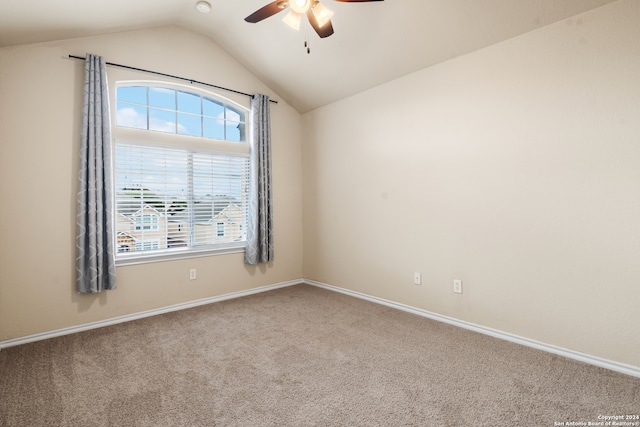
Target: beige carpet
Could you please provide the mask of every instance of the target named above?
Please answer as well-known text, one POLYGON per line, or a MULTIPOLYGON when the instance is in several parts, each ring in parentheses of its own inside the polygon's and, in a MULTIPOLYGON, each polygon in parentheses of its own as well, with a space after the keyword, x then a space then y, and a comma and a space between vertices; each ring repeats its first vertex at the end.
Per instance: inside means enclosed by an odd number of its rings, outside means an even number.
POLYGON ((600 415, 640 414, 640 379, 598 368, 308 285, 301 285, 3 350, 0 354, 0 426, 519 426, 552 426, 570 422, 597 422, 600 415))

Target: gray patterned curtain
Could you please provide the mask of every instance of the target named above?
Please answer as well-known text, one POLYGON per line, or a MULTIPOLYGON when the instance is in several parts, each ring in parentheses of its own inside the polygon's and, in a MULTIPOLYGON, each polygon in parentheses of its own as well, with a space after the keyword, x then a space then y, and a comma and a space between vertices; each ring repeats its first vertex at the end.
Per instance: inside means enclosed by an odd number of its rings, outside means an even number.
POLYGON ((95 55, 86 54, 84 97, 80 151, 81 161, 79 174, 80 188, 78 195, 76 281, 77 293, 95 293, 116 288, 116 275, 115 266, 112 185, 112 165, 109 98, 105 62, 103 58, 95 55))
POLYGON ((274 252, 272 222, 271 175, 271 160, 270 111, 269 96, 256 94, 251 99, 252 132, 251 149, 251 183, 247 235, 247 243, 245 251, 245 263, 250 264, 265 263, 274 260, 274 252))

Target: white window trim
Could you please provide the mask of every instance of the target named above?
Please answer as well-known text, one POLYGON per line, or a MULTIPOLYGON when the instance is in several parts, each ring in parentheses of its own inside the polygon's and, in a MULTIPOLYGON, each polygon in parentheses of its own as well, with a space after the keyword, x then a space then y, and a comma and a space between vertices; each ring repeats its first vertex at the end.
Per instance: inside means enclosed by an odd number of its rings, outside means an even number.
POLYGON ((219 244, 217 248, 213 249, 183 251, 180 249, 171 249, 170 253, 165 250, 160 250, 149 253, 138 253, 126 252, 118 254, 115 262, 116 266, 121 266, 143 264, 155 262, 161 262, 182 259, 205 257, 219 255, 238 253, 244 253, 245 249, 245 242, 237 243, 219 244))

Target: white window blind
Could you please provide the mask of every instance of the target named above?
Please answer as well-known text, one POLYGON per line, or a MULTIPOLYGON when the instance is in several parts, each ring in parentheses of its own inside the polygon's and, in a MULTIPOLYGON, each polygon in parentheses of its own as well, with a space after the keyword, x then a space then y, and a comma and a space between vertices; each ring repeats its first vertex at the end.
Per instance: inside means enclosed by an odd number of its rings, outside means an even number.
POLYGON ((186 148, 178 148, 116 141, 115 152, 116 222, 118 259, 141 255, 204 251, 226 247, 243 246, 246 239, 246 219, 248 198, 249 159, 247 153, 222 153, 186 148))

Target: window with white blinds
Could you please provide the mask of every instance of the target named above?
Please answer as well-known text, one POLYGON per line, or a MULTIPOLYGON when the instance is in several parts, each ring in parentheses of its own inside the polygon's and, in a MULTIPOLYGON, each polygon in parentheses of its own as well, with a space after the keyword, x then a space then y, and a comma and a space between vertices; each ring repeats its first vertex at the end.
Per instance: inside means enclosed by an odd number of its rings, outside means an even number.
POLYGON ((138 86, 117 87, 117 120, 114 130, 116 143, 114 156, 117 253, 117 261, 173 258, 181 256, 192 256, 241 248, 245 246, 249 179, 249 148, 244 136, 244 111, 237 105, 229 106, 222 100, 170 88, 138 86), (154 129, 157 125, 131 127, 132 102, 148 124, 153 109, 168 112, 163 123, 163 130, 154 129), (185 120, 180 118, 180 98, 188 99, 191 123, 201 122, 193 128, 200 131, 185 131, 185 120), (215 117, 210 110, 212 104, 219 105, 218 132, 209 134, 202 130, 215 127, 204 123, 215 117), (159 90, 167 102, 156 100, 153 106, 149 105, 149 94, 159 90), (225 121, 230 110, 234 112, 233 121, 225 121), (144 94, 134 100, 131 93, 144 94))

